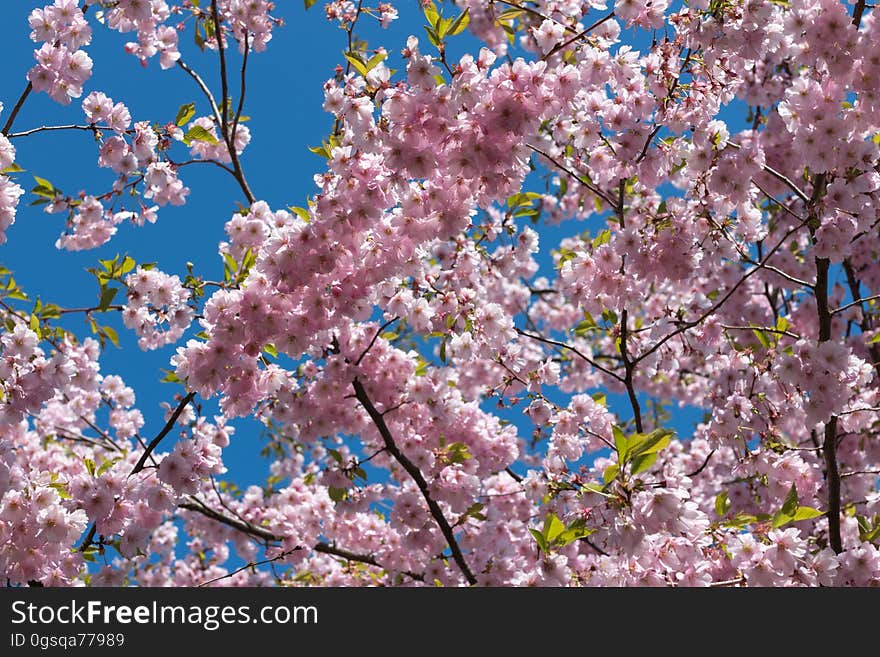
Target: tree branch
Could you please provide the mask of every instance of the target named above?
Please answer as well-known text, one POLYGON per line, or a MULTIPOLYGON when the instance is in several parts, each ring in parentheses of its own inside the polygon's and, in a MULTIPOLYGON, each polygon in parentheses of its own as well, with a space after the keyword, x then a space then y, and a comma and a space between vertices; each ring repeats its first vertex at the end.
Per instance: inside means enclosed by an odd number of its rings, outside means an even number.
POLYGON ((477 581, 465 560, 451 527, 438 504, 431 495, 427 482, 419 469, 396 445, 383 416, 375 407, 360 380, 356 377, 352 383, 356 397, 368 414, 376 426, 385 444, 387 450, 412 478, 415 482, 426 502, 431 514, 437 523, 452 553, 452 557, 470 585, 475 585, 477 581))
POLYGON ((172 429, 185 408, 195 397, 196 392, 190 392, 182 399, 162 429, 148 445, 146 449, 129 475, 130 476, 142 471, 147 460, 162 440, 172 429))
MULTIPOLYGON (((177 507, 198 513, 213 520, 268 543, 270 542, 281 543, 283 538, 265 529, 243 520, 225 515, 206 505, 199 499, 191 496, 192 502, 181 503, 177 507)), ((336 556, 351 561, 367 564, 391 572, 391 570, 386 568, 371 555, 360 554, 336 547, 325 542, 320 542, 311 547, 316 552, 336 556)), ((418 581, 424 581, 423 575, 408 571, 400 571, 411 578, 418 581)), ((303 549, 302 546, 297 546, 285 554, 303 549)), ((255 565, 262 565, 266 561, 255 565)))
POLYGON ((559 341, 536 334, 529 333, 515 326, 514 329, 518 334, 543 343, 559 347, 570 351, 595 368, 623 384, 624 379, 615 372, 604 367, 585 355, 576 348, 564 342, 559 341))
POLYGON ((594 194, 604 200, 609 207, 613 208, 617 207, 615 201, 605 192, 595 185, 567 167, 551 156, 542 150, 530 144, 525 145, 536 153, 544 157, 551 162, 558 168, 566 173, 588 189, 594 194))
POLYGON ((11 129, 17 116, 26 100, 30 94, 33 88, 32 83, 29 81, 23 92, 12 109, 8 118, 2 130, 2 134, 7 136, 11 129))
POLYGON ((558 44, 542 57, 543 60, 547 60, 554 54, 559 51, 564 49, 576 41, 588 35, 591 31, 600 26, 615 16, 615 12, 612 10, 611 12, 580 32, 561 44, 558 44))
POLYGON ((219 576, 203 582, 198 585, 198 587, 204 587, 215 582, 230 578, 239 573, 249 569, 255 568, 258 566, 273 563, 285 558, 291 554, 302 549, 299 545, 295 548, 285 551, 274 557, 255 562, 251 562, 225 575, 219 576))
POLYGON ((42 126, 6 135, 10 139, 20 138, 43 132, 65 131, 69 130, 90 131, 94 133, 99 131, 112 130, 108 126, 88 125, 81 125, 72 124, 68 125, 62 125, 42 126))

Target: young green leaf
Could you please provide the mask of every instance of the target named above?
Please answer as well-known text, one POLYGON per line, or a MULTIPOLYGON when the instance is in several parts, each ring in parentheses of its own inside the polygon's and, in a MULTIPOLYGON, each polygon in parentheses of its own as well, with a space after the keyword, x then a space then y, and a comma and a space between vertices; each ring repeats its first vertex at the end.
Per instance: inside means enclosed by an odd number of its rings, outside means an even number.
POLYGON ((175 118, 175 123, 178 127, 182 127, 192 119, 196 112, 194 103, 189 103, 181 106, 178 111, 175 118))

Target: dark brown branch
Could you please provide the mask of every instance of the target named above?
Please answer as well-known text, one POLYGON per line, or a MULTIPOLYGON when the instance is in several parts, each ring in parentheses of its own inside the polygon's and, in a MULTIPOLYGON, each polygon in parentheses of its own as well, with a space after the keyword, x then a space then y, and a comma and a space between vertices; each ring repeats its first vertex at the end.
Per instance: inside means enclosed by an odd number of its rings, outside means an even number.
POLYGON ((145 464, 147 460, 162 440, 172 429, 185 408, 195 397, 196 392, 190 392, 182 399, 162 429, 149 444, 130 474, 133 475, 143 470, 145 464))
POLYGON ((180 168, 193 165, 204 164, 212 164, 222 169, 234 177, 235 175, 235 171, 219 161, 212 159, 192 159, 180 163, 172 162, 175 167, 180 168))
MULTIPOLYGON (((829 544, 837 554, 843 552, 840 525, 841 491, 841 484, 836 454, 838 417, 834 415, 825 423, 824 440, 822 447, 826 471, 826 481, 828 488, 828 509, 827 513, 829 530, 829 544)), ((828 259, 816 257, 817 274, 815 290, 819 325, 819 343, 831 340, 831 314, 828 301, 828 275, 830 263, 828 259)))
MULTIPOLYGON (((234 133, 230 134, 228 119, 230 100, 228 92, 228 81, 226 55, 219 12, 217 5, 217 0, 211 0, 212 12, 220 63, 222 106, 220 110, 220 127, 233 167, 235 177, 250 204, 256 203, 256 199, 251 190, 244 175, 239 159, 234 140, 234 133)), ((242 73, 242 79, 245 75, 245 70, 243 66, 242 73)))
POLYGON ((576 34, 576 30, 570 26, 563 23, 549 16, 543 14, 533 8, 506 0, 496 0, 501 4, 505 5, 512 8, 520 10, 542 20, 548 20, 561 26, 569 33, 576 34))
POLYGON ((580 32, 561 44, 559 44, 550 50, 542 59, 545 60, 549 59, 552 55, 559 51, 564 49, 576 41, 588 35, 591 31, 600 26, 615 16, 615 12, 612 10, 611 12, 580 32))
POLYGON ((201 514, 216 521, 249 535, 267 542, 281 542, 283 538, 265 529, 243 520, 225 515, 208 506, 197 498, 190 496, 191 502, 184 502, 178 505, 182 509, 193 511, 201 514))
POLYGON ((220 126, 220 112, 215 99, 212 93, 202 78, 181 58, 177 63, 179 67, 183 70, 194 80, 209 102, 215 122, 220 126))
POLYGON ((623 383, 623 377, 599 364, 592 359, 588 357, 574 347, 564 342, 559 341, 536 334, 527 332, 515 326, 514 329, 518 334, 543 343, 559 347, 570 351, 595 368, 619 382, 623 383))
POLYGON ((90 527, 86 536, 77 551, 83 552, 93 543, 96 532, 96 524, 92 523, 90 527))
POLYGON ((203 587, 218 581, 230 578, 239 573, 249 569, 255 568, 258 566, 273 563, 283 559, 297 551, 303 549, 299 546, 295 547, 295 548, 285 551, 274 557, 255 562, 251 562, 225 575, 219 576, 201 583, 197 587, 203 587))
MULTIPOLYGON (((838 439, 837 430, 838 418, 833 414, 825 423, 822 451, 825 463, 825 474, 828 491, 828 506, 827 515, 828 521, 829 545, 839 555, 843 550, 840 523, 841 497, 841 484, 836 452, 838 439)), ((818 331, 818 344, 829 341, 832 337, 832 315, 829 304, 829 295, 828 291, 830 262, 828 258, 815 257, 816 281, 814 288, 817 307, 818 331)), ((820 223, 815 208, 825 191, 827 177, 825 173, 815 174, 812 180, 813 186, 812 194, 808 204, 811 233, 815 239, 815 227, 820 223)))
POLYGON ((28 82, 28 83, 23 92, 12 109, 8 118, 2 130, 3 136, 8 135, 21 108, 33 89, 32 83, 28 82))
MULTIPOLYGON (((846 275, 847 282, 852 298, 855 300, 830 312, 833 315, 857 304, 861 311, 862 317, 859 325, 863 333, 867 333, 873 329, 873 324, 871 315, 867 313, 864 304, 869 301, 880 297, 880 295, 871 295, 862 299, 860 290, 861 284, 850 259, 846 258, 843 262, 843 268, 846 275)), ((867 346, 878 375, 880 377, 880 347, 875 343, 867 346)))
POLYGON ((385 444, 387 450, 404 469, 415 482, 427 504, 430 512, 440 529, 451 551, 453 559, 470 585, 475 585, 477 581, 465 560, 451 527, 438 503, 432 497, 427 482, 419 469, 397 446, 382 414, 377 410, 360 380, 356 377, 352 383, 356 397, 367 412, 377 428, 385 444))
POLYGON ((558 168, 566 173, 588 189, 594 194, 604 200, 608 206, 612 208, 616 207, 615 201, 605 192, 595 185, 567 167, 551 156, 544 151, 530 144, 525 145, 536 153, 544 157, 552 163, 558 168))
MULTIPOLYGON (((643 426, 640 406, 635 389, 633 379, 635 367, 637 363, 631 360, 628 350, 628 310, 624 307, 621 311, 619 335, 619 350, 624 369, 623 381, 633 412, 635 426, 637 432, 643 433, 643 426)), ((616 208, 621 229, 626 229, 624 198, 625 190, 625 180, 621 179, 618 184, 618 196, 616 208)), ((621 265, 621 274, 624 274, 625 262, 625 255, 621 265)))
POLYGON ((240 121, 243 111, 246 93, 246 76, 250 47, 248 38, 249 34, 245 29, 244 38, 244 47, 243 58, 240 77, 240 93, 238 105, 234 118, 232 130, 232 136, 231 140, 234 144, 240 121))
POLYGON ((857 0, 854 9, 852 23, 857 29, 860 27, 861 20, 866 6, 866 0, 857 0))
POLYGON ((514 472, 510 467, 506 467, 504 471, 512 478, 518 483, 520 483, 523 481, 523 477, 514 472))
POLYGON ((229 96, 228 91, 228 82, 225 49, 222 29, 219 12, 217 4, 217 0, 211 0, 211 9, 214 28, 214 35, 217 45, 220 63, 221 91, 222 95, 221 108, 221 129, 227 144, 229 144, 228 123, 229 96))
POLYGON ((805 225, 808 220, 804 220, 786 232, 773 248, 771 248, 759 264, 746 272, 724 295, 707 310, 694 320, 683 322, 673 331, 666 335, 645 351, 637 356, 633 361, 638 362, 646 358, 655 352, 664 344, 676 336, 700 324, 719 310, 739 288, 743 284, 753 275, 764 268, 764 266, 775 253, 787 240, 790 236, 805 225))
POLYGON ((716 450, 712 449, 708 454, 705 459, 701 466, 694 471, 685 475, 689 478, 695 477, 701 473, 708 465, 710 461, 716 450))
POLYGON ((394 317, 393 319, 389 320, 379 327, 368 345, 354 363, 355 366, 359 366, 363 359, 373 347, 378 338, 388 327, 399 319, 398 317, 394 317))
POLYGON ((595 551, 599 554, 603 556, 609 556, 609 554, 601 548, 599 547, 587 537, 582 537, 580 540, 586 544, 595 551))
MULTIPOLYGON (((282 542, 283 538, 263 528, 238 518, 227 516, 206 505, 199 498, 191 497, 193 501, 180 504, 179 508, 195 512, 213 520, 237 530, 245 534, 261 540, 267 544, 282 542)), ((342 549, 324 542, 319 542, 311 548, 316 552, 336 556, 347 560, 371 565, 384 570, 388 570, 371 555, 361 554, 342 549)), ((418 581, 423 581, 424 577, 420 574, 408 571, 401 571, 407 576, 418 581)), ((301 546, 297 546, 287 553, 303 549, 301 546)))

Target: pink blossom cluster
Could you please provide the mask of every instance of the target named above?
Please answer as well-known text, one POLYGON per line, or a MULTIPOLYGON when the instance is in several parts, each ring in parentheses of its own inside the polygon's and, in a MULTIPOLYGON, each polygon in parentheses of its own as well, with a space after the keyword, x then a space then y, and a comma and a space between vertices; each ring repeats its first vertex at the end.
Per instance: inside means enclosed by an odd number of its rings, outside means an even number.
POLYGON ((147 269, 139 267, 126 278, 127 292, 127 302, 122 311, 122 319, 125 326, 135 331, 139 337, 138 345, 144 350, 151 350, 179 340, 193 320, 193 311, 189 304, 190 292, 182 286, 179 276, 167 274, 157 269, 147 269))
MULTIPOLYGON (((21 187, 12 181, 8 175, 0 173, 0 245, 7 241, 6 230, 15 222, 16 210, 20 198, 24 191, 21 187)), ((16 151, 14 147, 5 135, 0 135, 0 171, 7 169, 14 163, 16 151)), ((0 112, 2 112, 2 105, 0 105, 0 112)))
MULTIPOLYGON (((83 103, 91 129, 101 131, 100 163, 118 174, 115 193, 139 184, 157 204, 185 202, 188 192, 164 151, 173 140, 187 141, 193 158, 224 163, 249 202, 228 219, 219 249, 227 273, 220 284, 142 266, 128 276, 122 319, 145 350, 175 344, 172 366, 185 391, 165 407, 165 425, 152 442, 132 389, 118 376, 100 374, 96 341, 57 337, 49 318, 29 317, 1 298, 8 325, 0 340, 0 567, 12 583, 141 585, 870 586, 880 583, 878 260, 880 249, 880 69, 877 10, 830 0, 742 3, 539 0, 522 9, 487 0, 459 0, 472 32, 486 47, 458 58, 409 37, 398 73, 383 61, 341 69, 324 86, 324 109, 333 116, 332 133, 316 151, 327 159, 305 208, 255 200, 238 159, 251 134, 238 124, 230 153, 218 117, 187 118, 158 131, 98 92, 83 103), (239 488, 227 480, 222 451, 236 435, 230 419, 252 414, 263 423, 271 464, 265 485, 239 488), (219 397, 221 415, 206 419, 196 397, 219 397), (722 118, 741 105, 750 107, 744 128, 722 118), (701 415, 692 428, 679 415, 685 407, 701 415), (202 332, 181 344, 196 317, 202 332), (630 29, 646 37, 637 50, 630 29)), ((139 33, 133 53, 176 60, 176 15, 214 21, 206 4, 129 0, 105 9, 110 28, 139 33)), ((71 212, 66 247, 104 244, 122 220, 152 221, 155 209, 117 210, 111 196, 53 200, 48 207, 71 212)), ((272 2, 219 1, 221 32, 204 42, 215 50, 225 37, 261 51, 278 23, 272 2)), ((398 16, 394 6, 335 1, 324 12, 354 37, 363 13, 386 24, 398 16)), ((0 176, 0 209, 14 209, 20 190, 0 176)), ((0 164, 10 166, 16 152, 0 139, 0 164)))
POLYGON ((32 30, 31 41, 42 42, 42 46, 34 53, 37 64, 29 72, 27 77, 36 92, 46 92, 55 101, 65 105, 70 103, 72 98, 81 97, 84 83, 91 77, 93 62, 82 48, 91 42, 92 30, 85 18, 77 0, 56 0, 52 4, 33 10, 28 19, 32 30))

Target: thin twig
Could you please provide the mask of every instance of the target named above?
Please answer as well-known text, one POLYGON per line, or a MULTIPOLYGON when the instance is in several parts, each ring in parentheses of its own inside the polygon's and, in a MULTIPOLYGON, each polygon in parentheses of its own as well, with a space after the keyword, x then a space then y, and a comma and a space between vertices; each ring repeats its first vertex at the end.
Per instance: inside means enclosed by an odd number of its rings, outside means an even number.
POLYGON ((44 132, 64 131, 71 130, 95 132, 113 130, 108 126, 88 124, 90 125, 79 125, 71 124, 69 125, 62 125, 42 126, 6 135, 9 140, 24 137, 44 132))
POLYGON ((592 359, 588 357, 576 348, 564 342, 559 341, 539 335, 527 332, 515 326, 514 329, 519 335, 541 342, 559 347, 570 351, 595 368, 623 384, 623 377, 599 364, 592 359))
POLYGON ((543 60, 547 60, 554 54, 559 51, 564 49, 576 41, 588 35, 591 31, 600 26, 607 21, 615 17, 615 12, 612 10, 611 12, 580 32, 561 44, 558 44, 542 57, 543 60))
POLYGON ((716 450, 712 449, 708 454, 705 459, 701 466, 694 471, 685 475, 689 478, 695 477, 701 473, 708 465, 710 461, 716 450))
POLYGON ((584 178, 561 163, 556 159, 540 149, 530 144, 525 145, 536 153, 543 156, 551 162, 557 167, 586 187, 594 194, 604 200, 609 207, 614 208, 616 205, 615 201, 605 192, 589 181, 584 178))
POLYGON ((880 294, 860 298, 835 309, 831 311, 832 315, 846 310, 852 307, 857 305, 861 306, 862 303, 867 302, 874 300, 880 299, 880 294))
POLYGON ((198 587, 204 587, 215 582, 230 578, 241 572, 250 569, 254 569, 258 566, 273 563, 282 560, 297 551, 303 550, 301 546, 296 547, 285 551, 274 557, 255 562, 251 562, 225 575, 219 576, 203 582, 198 585, 198 587))

